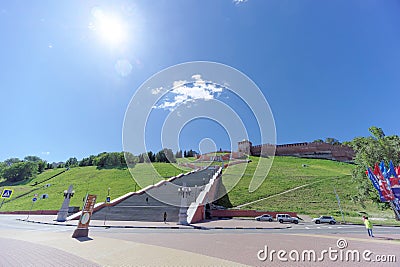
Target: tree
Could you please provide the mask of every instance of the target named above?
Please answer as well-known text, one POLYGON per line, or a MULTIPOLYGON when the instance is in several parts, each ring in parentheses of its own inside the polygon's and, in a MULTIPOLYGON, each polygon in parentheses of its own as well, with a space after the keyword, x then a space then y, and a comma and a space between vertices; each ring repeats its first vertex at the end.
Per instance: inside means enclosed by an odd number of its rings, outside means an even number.
POLYGON ((331 137, 329 137, 325 139, 325 143, 333 145, 338 145, 342 144, 336 139, 331 137))
POLYGON ((182 150, 178 150, 175 155, 176 158, 182 158, 182 150))
POLYGON ((191 149, 187 152, 187 157, 194 157, 196 152, 191 149))
POLYGON ((353 148, 355 155, 354 161, 357 167, 353 171, 353 178, 357 185, 358 189, 358 195, 354 197, 365 207, 365 201, 368 199, 372 199, 375 203, 380 203, 380 199, 378 194, 367 177, 365 173, 367 167, 371 167, 383 160, 387 165, 391 159, 396 166, 400 163, 400 137, 396 135, 390 136, 386 136, 381 128, 373 126, 368 129, 372 136, 366 137, 357 137, 347 144, 353 148))
POLYGON ((37 166, 38 165, 33 162, 28 161, 26 162, 17 162, 7 167, 3 170, 3 177, 7 180, 11 182, 15 182, 20 181, 34 177, 37 173, 37 166))
POLYGON ((102 168, 103 167, 126 167, 126 161, 125 156, 127 156, 130 161, 130 163, 136 163, 137 161, 136 157, 133 156, 133 154, 126 152, 124 157, 124 152, 114 152, 106 153, 108 152, 105 152, 101 153, 93 159, 93 165, 95 165, 102 168))
POLYGON ((95 156, 93 155, 88 156, 90 157, 84 158, 79 162, 79 166, 83 167, 86 166, 93 166, 93 162, 95 158, 95 156))
POLYGON ((149 158, 150 162, 155 162, 156 161, 155 158, 155 154, 151 151, 150 150, 147 154, 148 156, 148 160, 149 158))
POLYGON ((172 163, 176 163, 176 160, 172 150, 170 149, 164 148, 164 149, 158 152, 155 157, 155 161, 158 162, 172 163))
POLYGON ((3 173, 5 168, 7 167, 6 163, 2 162, 0 162, 0 177, 3 177, 3 173))
POLYGON ((316 143, 321 143, 325 142, 321 139, 317 139, 312 142, 316 143))
POLYGON ((144 154, 146 153, 143 153, 139 155, 139 163, 144 163, 145 159, 145 158, 144 154))
POLYGON ((47 162, 41 159, 40 157, 36 156, 26 156, 25 158, 24 156, 24 161, 31 162, 35 163, 37 166, 37 170, 40 174, 41 173, 45 170, 47 166, 47 162))
POLYGON ((172 150, 170 149, 164 149, 164 151, 166 158, 167 161, 165 162, 170 163, 176 163, 176 159, 172 150))
POLYGON ((18 158, 9 158, 11 159, 7 159, 3 162, 8 166, 9 166, 15 163, 21 162, 22 161, 18 158))
POLYGON ((64 168, 64 163, 57 163, 57 168, 64 168))
POLYGON ((125 152, 125 164, 129 166, 130 167, 136 166, 135 165, 137 162, 138 164, 139 158, 135 156, 131 153, 129 152, 125 152))
POLYGON ((76 157, 72 157, 68 159, 65 164, 66 167, 73 167, 78 166, 78 161, 76 157))
POLYGON ((24 159, 24 161, 28 161, 35 162, 43 161, 40 157, 36 156, 26 156, 24 159))
POLYGON ((158 162, 166 162, 166 156, 164 150, 162 150, 158 152, 155 157, 155 161, 158 162))
POLYGON ((37 164, 37 169, 38 173, 40 173, 44 172, 47 166, 47 162, 45 161, 41 160, 35 163, 37 164))
POLYGON ((120 166, 120 164, 118 164, 119 160, 114 154, 110 153, 102 153, 95 159, 94 163, 99 167, 113 167, 117 165, 120 166))

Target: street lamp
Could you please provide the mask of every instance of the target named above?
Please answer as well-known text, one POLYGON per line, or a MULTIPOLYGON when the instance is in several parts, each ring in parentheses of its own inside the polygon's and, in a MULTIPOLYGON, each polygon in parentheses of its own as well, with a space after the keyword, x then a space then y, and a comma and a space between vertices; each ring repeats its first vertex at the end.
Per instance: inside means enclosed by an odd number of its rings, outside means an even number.
POLYGON ((182 195, 180 208, 179 213, 179 224, 184 225, 188 225, 187 216, 187 211, 188 207, 187 206, 188 203, 187 199, 189 194, 190 196, 191 189, 190 187, 186 187, 186 185, 184 182, 183 186, 178 188, 178 195, 182 195))
POLYGON ((70 192, 66 190, 64 190, 63 194, 65 199, 66 198, 71 199, 72 196, 73 198, 75 191, 73 190, 70 192))

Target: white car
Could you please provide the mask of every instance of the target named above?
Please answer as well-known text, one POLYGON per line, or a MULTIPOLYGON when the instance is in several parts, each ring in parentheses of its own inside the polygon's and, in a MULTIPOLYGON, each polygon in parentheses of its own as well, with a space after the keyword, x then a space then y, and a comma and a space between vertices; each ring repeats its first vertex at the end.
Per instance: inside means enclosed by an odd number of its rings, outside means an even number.
POLYGON ((317 224, 323 223, 336 224, 336 221, 333 216, 321 216, 318 218, 313 218, 315 219, 311 220, 317 224))
POLYGON ((288 214, 277 214, 276 216, 276 220, 281 223, 288 222, 298 224, 299 221, 297 217, 292 217, 288 214))
POLYGON ((255 217, 255 220, 260 221, 267 221, 271 222, 273 221, 273 217, 271 215, 267 214, 263 214, 263 215, 255 217))

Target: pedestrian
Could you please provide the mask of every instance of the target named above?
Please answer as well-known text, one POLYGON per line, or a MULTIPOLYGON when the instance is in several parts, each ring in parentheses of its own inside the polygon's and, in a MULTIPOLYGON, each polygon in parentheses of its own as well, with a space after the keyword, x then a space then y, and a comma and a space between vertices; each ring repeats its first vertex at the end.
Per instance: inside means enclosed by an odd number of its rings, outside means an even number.
POLYGON ((164 215, 164 223, 166 223, 167 219, 167 213, 165 210, 164 215))
POLYGON ((146 202, 148 205, 148 197, 146 197, 146 202))
POLYGON ((369 218, 365 216, 363 217, 365 226, 368 232, 368 234, 370 237, 374 237, 373 232, 372 234, 372 229, 373 227, 372 222, 368 219, 369 218))

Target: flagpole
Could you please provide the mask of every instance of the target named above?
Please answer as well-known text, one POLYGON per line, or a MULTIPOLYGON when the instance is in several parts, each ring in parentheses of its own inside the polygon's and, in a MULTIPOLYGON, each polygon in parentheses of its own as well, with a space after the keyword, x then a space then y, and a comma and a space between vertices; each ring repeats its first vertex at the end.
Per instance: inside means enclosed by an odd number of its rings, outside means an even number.
POLYGON ((395 214, 395 218, 398 222, 400 219, 400 215, 399 210, 397 210, 396 206, 393 200, 389 201, 389 204, 390 206, 393 210, 395 214))
POLYGON ((340 199, 336 191, 335 186, 334 187, 334 193, 335 193, 338 204, 341 214, 342 218, 342 222, 345 223, 346 223, 344 217, 343 211, 341 207, 340 200, 340 199))

